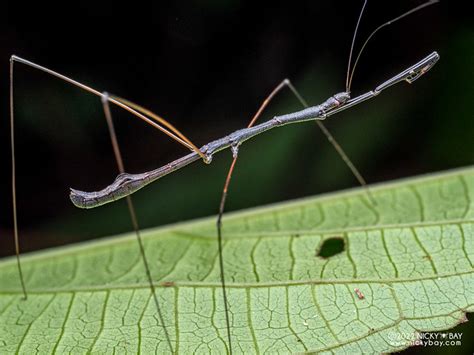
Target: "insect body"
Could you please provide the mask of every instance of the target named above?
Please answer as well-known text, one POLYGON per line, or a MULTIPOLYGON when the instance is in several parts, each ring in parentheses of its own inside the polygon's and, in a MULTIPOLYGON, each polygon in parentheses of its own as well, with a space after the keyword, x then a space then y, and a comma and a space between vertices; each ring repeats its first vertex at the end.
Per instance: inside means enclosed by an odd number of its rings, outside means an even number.
MULTIPOLYGON (((237 148, 244 142, 268 130, 288 124, 304 122, 310 120, 323 120, 330 116, 376 96, 387 88, 401 81, 412 83, 434 66, 439 59, 438 52, 433 52, 416 64, 379 85, 375 89, 350 100, 349 92, 342 92, 330 97, 320 105, 307 108, 303 110, 275 117, 259 125, 239 130, 205 145, 199 151, 206 155, 205 161, 212 162, 212 155, 229 147, 233 147, 235 157, 237 148)), ((70 197, 72 202, 79 208, 93 208, 117 200, 133 193, 152 182, 191 163, 200 159, 200 155, 194 152, 176 160, 160 168, 140 174, 122 174, 117 177, 113 184, 100 191, 94 192, 87 192, 71 189, 70 197)))

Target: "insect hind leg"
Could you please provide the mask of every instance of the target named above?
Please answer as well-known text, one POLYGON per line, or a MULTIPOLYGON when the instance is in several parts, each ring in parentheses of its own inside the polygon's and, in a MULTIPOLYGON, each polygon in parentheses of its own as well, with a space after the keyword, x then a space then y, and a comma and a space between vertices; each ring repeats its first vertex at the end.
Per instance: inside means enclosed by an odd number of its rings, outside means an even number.
MULTIPOLYGON (((149 286, 155 305, 160 323, 163 328, 166 340, 171 353, 174 353, 173 346, 166 326, 164 322, 164 319, 153 282, 151 273, 143 242, 141 235, 135 208, 133 202, 132 198, 129 194, 126 199, 128 209, 132 224, 136 237, 139 248, 141 258, 143 262, 149 286)), ((109 101, 109 93, 104 92, 101 97, 102 105, 110 136, 115 158, 120 174, 125 174, 125 169, 121 152, 119 146, 117 137, 113 122, 109 101)))
POLYGON ((23 274, 21 265, 20 254, 19 232, 18 227, 17 208, 16 185, 16 167, 14 131, 14 88, 13 84, 14 66, 14 58, 13 55, 10 59, 9 80, 9 84, 10 128, 11 156, 11 173, 12 195, 13 224, 14 232, 15 256, 16 254, 17 267, 24 300, 27 300, 27 291, 23 274))

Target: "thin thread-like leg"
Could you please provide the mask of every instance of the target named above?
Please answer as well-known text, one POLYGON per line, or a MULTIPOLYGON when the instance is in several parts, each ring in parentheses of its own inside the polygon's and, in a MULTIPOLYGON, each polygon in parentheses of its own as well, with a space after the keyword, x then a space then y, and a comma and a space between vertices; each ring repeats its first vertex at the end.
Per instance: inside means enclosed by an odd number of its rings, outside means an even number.
MULTIPOLYGON (((330 132, 320 120, 315 120, 316 123, 328 140, 333 146, 338 154, 351 171, 352 173, 359 183, 365 190, 369 199, 373 206, 377 205, 376 201, 367 185, 366 181, 347 155, 343 149, 336 140, 330 132)), ((307 109, 308 105, 307 103, 303 98, 289 80, 287 85, 303 106, 307 109)))
MULTIPOLYGON (((13 85, 13 74, 14 62, 18 62, 46 73, 78 87, 93 94, 103 98, 103 94, 97 90, 52 70, 17 56, 13 55, 10 58, 10 124, 11 146, 12 186, 12 199, 13 221, 15 250, 19 277, 25 300, 27 297, 27 292, 21 266, 19 236, 17 217, 16 180, 16 165, 15 154, 14 131, 14 108, 13 85)), ((168 122, 150 111, 128 101, 124 100, 128 103, 122 102, 120 98, 111 98, 107 100, 133 114, 152 126, 160 130, 181 144, 194 151, 206 160, 204 154, 188 139, 168 122), (137 109, 135 109, 126 104, 129 103, 137 109), (145 115, 147 114, 151 115, 152 119, 145 115), (146 114, 141 114, 144 110, 146 114)))
MULTIPOLYGON (((148 282, 155 304, 160 322, 165 334, 166 340, 172 354, 174 351, 168 331, 165 325, 164 320, 157 296, 146 255, 145 250, 141 236, 137 218, 133 202, 131 196, 127 196, 126 199, 129 212, 139 247, 140 253, 145 269, 148 282)), ((123 161, 118 142, 112 118, 109 102, 108 100, 109 96, 107 93, 103 93, 102 97, 102 101, 105 117, 107 122, 115 158, 120 174, 125 172, 123 161)))
MULTIPOLYGON (((127 100, 116 97, 109 97, 107 101, 118 106, 134 115, 154 127, 158 129, 167 135, 191 150, 194 151, 206 161, 206 157, 196 146, 172 125, 161 117, 146 109, 127 100)), ((42 66, 14 55, 12 55, 10 59, 11 61, 15 61, 26 65, 49 74, 78 87, 95 95, 101 97, 103 97, 102 93, 95 89, 70 78, 64 75, 42 66)))
MULTIPOLYGON (((223 255, 222 221, 228 190, 232 176, 238 157, 237 147, 234 151, 234 158, 227 174, 220 202, 217 223, 218 246, 220 273, 226 319, 229 347, 229 352, 232 353, 229 313, 229 307, 227 301, 223 255)), ((368 188, 365 180, 345 153, 345 152, 322 122, 316 119, 316 122, 323 133, 336 150, 358 181, 366 190, 370 200, 375 205, 376 203, 368 188)), ((288 87, 305 108, 309 106, 288 79, 285 79, 276 87, 264 101, 250 122, 248 128, 252 127, 274 96, 286 86, 288 87)))
POLYGON ((25 301, 27 298, 27 293, 25 283, 21 266, 20 255, 20 250, 19 237, 17 217, 16 188, 16 164, 15 153, 14 130, 14 104, 13 81, 13 74, 14 64, 13 60, 10 60, 10 76, 9 80, 10 102, 10 128, 11 150, 11 165, 12 171, 11 175, 12 183, 12 198, 13 220, 14 235, 15 251, 20 282, 24 297, 23 297, 25 301))
MULTIPOLYGON (((237 150, 235 150, 234 157, 228 172, 225 182, 219 207, 219 211, 217 221, 217 233, 220 274, 225 314, 228 339, 228 349, 230 354, 232 354, 232 343, 230 330, 229 307, 227 300, 224 265, 223 258, 222 221, 228 189, 231 179, 238 157, 237 150)), ((286 78, 277 86, 263 102, 258 110, 249 123, 248 128, 252 127, 266 107, 276 94, 284 88, 289 82, 286 78)))

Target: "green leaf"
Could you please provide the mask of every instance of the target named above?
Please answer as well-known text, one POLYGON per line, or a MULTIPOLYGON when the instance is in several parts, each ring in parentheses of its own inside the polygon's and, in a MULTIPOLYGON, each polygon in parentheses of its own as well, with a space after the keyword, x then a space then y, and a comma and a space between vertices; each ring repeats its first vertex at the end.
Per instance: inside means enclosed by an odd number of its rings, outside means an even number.
MULTIPOLYGON (((224 220, 224 256, 231 316, 231 327, 234 353, 261 353, 319 351, 343 353, 396 351, 408 347, 415 332, 448 329, 465 320, 465 313, 474 311, 474 167, 371 187, 378 205, 371 205, 364 190, 358 189, 227 215, 224 220), (343 239, 342 252, 326 257, 317 256, 324 241, 343 239)), ((75 353, 150 352, 165 353, 169 351, 150 293, 134 236, 128 235, 23 256, 23 264, 29 298, 22 301, 14 258, 0 262, 0 353, 75 353)), ((215 234, 215 217, 151 230, 144 232, 145 245, 168 331, 175 349, 180 353, 223 353, 226 349, 226 331, 220 285, 215 234)))

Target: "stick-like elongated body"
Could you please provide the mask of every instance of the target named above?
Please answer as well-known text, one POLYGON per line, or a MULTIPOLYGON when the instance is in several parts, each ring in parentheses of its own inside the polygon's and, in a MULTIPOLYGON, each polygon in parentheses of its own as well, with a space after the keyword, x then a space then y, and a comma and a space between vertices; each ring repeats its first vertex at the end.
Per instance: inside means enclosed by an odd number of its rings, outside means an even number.
MULTIPOLYGON (((334 95, 321 104, 299 111, 275 117, 258 125, 248 128, 238 130, 224 137, 211 142, 200 148, 201 152, 205 154, 208 163, 210 163, 214 154, 232 146, 233 153, 237 154, 238 147, 245 141, 273 128, 292 123, 297 123, 312 120, 323 120, 327 117, 351 107, 376 96, 385 89, 399 82, 404 81, 411 83, 417 79, 433 67, 439 58, 438 52, 433 52, 419 62, 381 84, 373 90, 352 99, 348 92, 342 92, 334 95)), ((93 208, 125 197, 162 177, 182 168, 195 161, 200 159, 200 155, 195 152, 189 154, 155 170, 139 174, 130 174, 126 173, 118 175, 114 182, 102 190, 95 192, 87 192, 71 189, 70 198, 74 205, 80 208, 93 208)))

